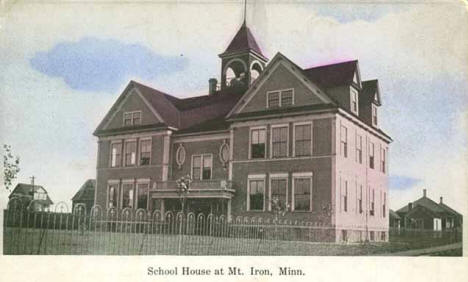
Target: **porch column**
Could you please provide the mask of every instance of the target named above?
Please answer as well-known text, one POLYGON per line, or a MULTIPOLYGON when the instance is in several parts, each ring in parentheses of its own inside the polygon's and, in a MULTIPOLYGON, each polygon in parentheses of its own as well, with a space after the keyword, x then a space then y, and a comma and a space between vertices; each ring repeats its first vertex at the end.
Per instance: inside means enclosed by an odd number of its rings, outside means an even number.
POLYGON ((232 218, 231 217, 231 199, 228 199, 227 204, 227 216, 228 222, 231 222, 232 218))
POLYGON ((161 199, 160 202, 160 210, 162 218, 164 218, 165 208, 165 203, 164 199, 161 199))

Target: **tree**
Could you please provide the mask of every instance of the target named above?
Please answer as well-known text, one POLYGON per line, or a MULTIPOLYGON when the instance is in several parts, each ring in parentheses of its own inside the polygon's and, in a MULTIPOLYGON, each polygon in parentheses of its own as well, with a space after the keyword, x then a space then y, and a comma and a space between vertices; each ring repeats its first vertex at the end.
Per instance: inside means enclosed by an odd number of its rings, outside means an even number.
POLYGON ((5 144, 3 145, 4 151, 3 159, 4 173, 4 182, 5 188, 9 191, 20 170, 19 165, 20 159, 19 157, 12 154, 11 147, 10 145, 5 144))
POLYGON ((183 176, 177 180, 176 179, 176 183, 178 188, 179 199, 181 204, 181 210, 183 214, 185 211, 185 206, 187 193, 188 195, 190 191, 190 187, 192 180, 189 174, 188 176, 183 176))

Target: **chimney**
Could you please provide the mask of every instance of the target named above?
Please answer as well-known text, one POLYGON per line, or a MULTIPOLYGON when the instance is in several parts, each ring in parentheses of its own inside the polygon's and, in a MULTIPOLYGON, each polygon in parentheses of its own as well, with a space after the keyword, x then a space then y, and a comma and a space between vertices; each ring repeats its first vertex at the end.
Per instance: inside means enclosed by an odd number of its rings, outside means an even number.
POLYGON ((426 198, 427 192, 427 190, 425 189, 423 189, 423 197, 426 198))
POLYGON ((440 204, 443 204, 443 197, 441 195, 440 200, 440 204))
POLYGON ((217 87, 217 80, 216 78, 213 78, 209 79, 209 95, 212 95, 216 93, 217 87))
POLYGON ((412 210, 413 206, 413 204, 411 201, 408 205, 408 210, 412 210))

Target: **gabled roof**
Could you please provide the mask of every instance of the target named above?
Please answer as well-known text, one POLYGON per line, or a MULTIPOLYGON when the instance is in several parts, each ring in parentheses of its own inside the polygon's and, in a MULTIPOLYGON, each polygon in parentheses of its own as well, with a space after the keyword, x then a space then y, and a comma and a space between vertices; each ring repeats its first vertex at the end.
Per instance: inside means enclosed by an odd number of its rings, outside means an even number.
POLYGON ((45 204, 49 205, 53 204, 47 192, 47 191, 43 186, 39 185, 35 185, 22 183, 18 183, 11 193, 8 198, 10 199, 14 197, 23 197, 32 199, 33 197, 33 191, 39 190, 40 189, 46 192, 46 200, 42 200, 41 204, 45 204))
POLYGON ((72 198, 72 201, 74 201, 81 200, 79 201, 88 200, 94 200, 94 195, 96 184, 96 180, 92 179, 88 179, 80 188, 77 192, 72 198))
MULTIPOLYGON (((417 206, 422 206, 433 212, 437 214, 446 212, 445 211, 445 210, 438 205, 440 204, 438 204, 429 198, 424 196, 414 202, 413 203, 413 208, 417 206)), ((408 205, 406 205, 398 210, 397 209, 397 213, 405 213, 409 212, 408 205)))
POLYGON ((452 214, 456 216, 462 216, 462 215, 453 209, 443 203, 439 203, 439 206, 445 210, 447 212, 452 214))
POLYGON ((187 129, 205 122, 211 120, 223 117, 227 114, 242 96, 243 91, 238 92, 228 91, 218 91, 216 94, 193 97, 182 99, 173 96, 134 81, 131 81, 96 130, 95 135, 115 134, 123 130, 126 132, 136 132, 149 129, 161 129, 171 127, 182 130, 187 129), (106 123, 111 119, 114 112, 118 110, 119 105, 133 88, 138 90, 151 108, 159 115, 162 120, 160 123, 148 125, 132 126, 127 128, 109 129, 104 129, 106 123))
POLYGON ((318 84, 322 87, 326 88, 330 88, 338 86, 349 85, 353 84, 353 77, 357 70, 357 60, 352 60, 354 61, 350 61, 327 65, 310 68, 303 71, 306 76, 311 80, 318 84))
POLYGON ((238 31, 230 43, 225 51, 221 56, 230 53, 245 51, 253 51, 263 57, 265 57, 259 47, 253 35, 250 30, 244 22, 244 23, 238 31))
POLYGON ((389 213, 390 217, 392 217, 396 219, 401 219, 401 218, 396 212, 391 209, 389 209, 389 213))
POLYGON ((360 97, 360 102, 369 103, 370 103, 374 102, 376 105, 381 106, 380 92, 379 91, 378 80, 370 80, 366 81, 362 81, 362 91, 360 97))

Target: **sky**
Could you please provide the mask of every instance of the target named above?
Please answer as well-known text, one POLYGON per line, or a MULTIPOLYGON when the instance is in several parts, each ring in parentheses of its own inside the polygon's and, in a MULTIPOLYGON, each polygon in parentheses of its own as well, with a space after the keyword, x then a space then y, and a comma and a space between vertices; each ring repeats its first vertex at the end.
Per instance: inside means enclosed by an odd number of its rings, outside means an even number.
MULTIPOLYGON (((96 177, 97 139, 91 134, 131 78, 179 98, 207 94, 209 78, 220 76, 220 60, 217 55, 223 52, 242 23, 242 0, 208 1, 96 1, 92 4, 87 1, 2 1, 0 16, 0 142, 11 145, 15 155, 19 155, 21 171, 17 181, 29 183, 34 174, 37 183, 46 187, 53 201, 71 203, 70 199, 87 179, 96 177)), ((394 139, 389 151, 389 170, 390 208, 396 209, 420 197, 424 188, 434 201, 444 196, 444 202, 466 214, 468 199, 467 163, 468 45, 468 17, 466 5, 461 1, 387 1, 342 1, 332 4, 326 1, 263 1, 248 3, 247 22, 265 55, 271 59, 279 51, 304 68, 342 61, 358 59, 362 80, 379 79, 383 104, 380 110, 380 127, 394 139)), ((0 208, 5 207, 8 195, 1 182, 0 208)))

